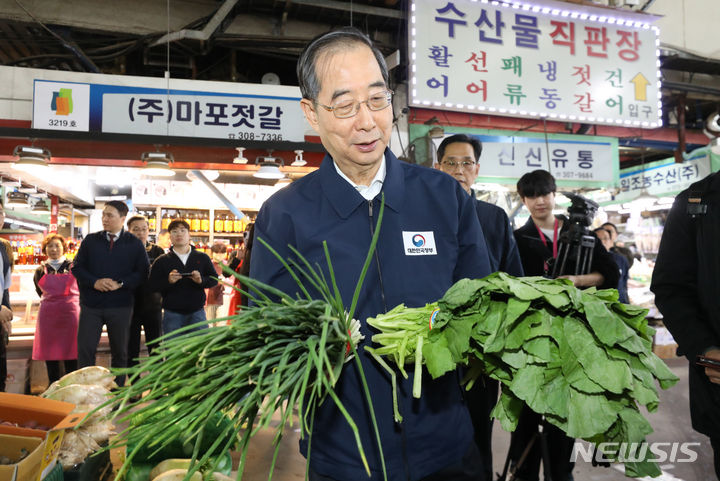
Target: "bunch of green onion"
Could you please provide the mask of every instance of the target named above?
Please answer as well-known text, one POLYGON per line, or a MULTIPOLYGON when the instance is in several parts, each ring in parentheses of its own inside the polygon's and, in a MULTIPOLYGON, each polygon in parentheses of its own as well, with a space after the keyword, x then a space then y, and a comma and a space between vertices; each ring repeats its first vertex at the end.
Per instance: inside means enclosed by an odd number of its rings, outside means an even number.
POLYGON ((385 468, 377 425, 366 381, 356 350, 361 339, 359 322, 352 318, 363 281, 376 244, 383 211, 381 207, 375 234, 356 288, 350 310, 345 311, 335 280, 327 244, 324 245, 330 278, 329 284, 320 270, 313 267, 290 245, 297 260, 283 260, 271 246, 259 239, 281 262, 298 284, 302 296, 294 298, 272 287, 234 273, 248 289, 242 293, 253 298, 253 305, 228 318, 230 324, 193 331, 191 325, 158 339, 159 347, 132 368, 113 370, 114 374, 127 374, 129 383, 117 389, 113 398, 106 404, 113 407, 116 424, 128 423, 107 448, 127 447, 126 459, 118 475, 119 480, 138 453, 148 456, 161 451, 181 438, 192 442, 192 466, 186 479, 201 468, 214 472, 213 459, 214 454, 236 448, 242 451, 237 479, 241 479, 250 439, 261 429, 269 427, 274 413, 279 413, 280 421, 274 428, 274 455, 269 475, 271 479, 284 429, 293 425, 293 410, 297 408, 297 420, 302 437, 311 432, 315 409, 328 398, 332 400, 352 428, 359 453, 369 477, 370 471, 356 425, 333 390, 345 362, 354 359, 361 375, 380 453, 383 473, 385 468), (203 440, 203 432, 217 422, 217 413, 223 413, 231 420, 213 440, 203 440), (314 299, 305 284, 309 285, 322 299, 314 299))

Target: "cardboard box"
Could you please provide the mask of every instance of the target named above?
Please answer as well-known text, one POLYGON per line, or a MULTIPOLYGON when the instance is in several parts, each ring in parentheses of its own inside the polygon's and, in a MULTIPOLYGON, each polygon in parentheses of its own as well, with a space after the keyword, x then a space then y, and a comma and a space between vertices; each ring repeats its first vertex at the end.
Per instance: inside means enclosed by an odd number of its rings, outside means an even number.
POLYGON ((661 325, 653 327, 656 331, 653 340, 653 345, 652 350, 660 359, 670 359, 678 357, 676 353, 678 346, 671 334, 666 327, 661 325))
POLYGON ((9 435, 36 438, 40 439, 41 444, 38 448, 41 453, 40 468, 35 478, 18 478, 18 481, 39 481, 49 474, 55 465, 65 429, 76 425, 83 419, 84 413, 70 413, 75 408, 74 404, 25 395, 6 393, 0 393, 0 416, 2 420, 21 425, 31 420, 48 429, 33 429, 20 427, 0 425, 0 435, 9 435))
POLYGON ((7 456, 12 460, 16 460, 20 458, 23 449, 30 453, 27 456, 15 464, 7 465, 0 465, 0 481, 16 481, 33 480, 38 479, 42 457, 44 441, 37 437, 29 437, 0 434, 0 456, 7 456))

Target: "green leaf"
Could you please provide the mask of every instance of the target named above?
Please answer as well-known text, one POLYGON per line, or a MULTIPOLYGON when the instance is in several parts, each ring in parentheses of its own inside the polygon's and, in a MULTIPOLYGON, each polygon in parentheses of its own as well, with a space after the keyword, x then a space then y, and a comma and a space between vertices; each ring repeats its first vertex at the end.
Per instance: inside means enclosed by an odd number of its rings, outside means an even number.
POLYGON ((659 380, 660 386, 664 389, 668 389, 678 382, 679 378, 673 374, 664 362, 652 352, 647 353, 640 353, 639 358, 643 365, 647 367, 652 373, 655 378, 659 380))
POLYGON ((423 344, 423 357, 428 371, 434 379, 446 373, 455 369, 456 365, 453 361, 451 352, 447 344, 447 337, 438 335, 432 336, 423 344))
POLYGON ((445 294, 439 302, 440 307, 442 311, 451 310, 456 310, 461 309, 471 304, 477 295, 476 293, 489 282, 484 279, 461 279, 448 289, 445 294))
POLYGON ((499 400, 491 412, 491 416, 495 418, 500 422, 501 426, 505 431, 510 432, 514 431, 516 429, 520 414, 523 408, 523 402, 505 389, 503 389, 499 400))
POLYGON ((612 393, 621 393, 632 388, 632 374, 626 362, 610 358, 603 349, 599 347, 592 334, 583 323, 573 318, 569 317, 564 319, 564 332, 566 340, 589 378, 612 393))
POLYGON ((534 287, 532 283, 527 281, 522 278, 515 278, 506 274, 501 277, 505 279, 510 293, 511 293, 520 300, 525 300, 529 301, 538 299, 543 297, 543 293, 534 287))
POLYGON ((530 339, 522 345, 522 349, 527 353, 533 355, 534 357, 543 361, 543 363, 548 363, 558 358, 558 349, 554 342, 548 337, 543 336, 530 339))
POLYGON ((617 419, 618 414, 603 394, 587 394, 570 387, 569 391, 570 395, 568 413, 567 417, 568 421, 567 435, 571 437, 578 437, 582 438, 591 437, 597 434, 607 431, 617 419))
POLYGON ((608 346, 612 346, 629 338, 638 336, 621 320, 617 318, 608 307, 606 303, 595 297, 588 295, 583 295, 583 309, 588 322, 598 339, 604 344, 608 346))

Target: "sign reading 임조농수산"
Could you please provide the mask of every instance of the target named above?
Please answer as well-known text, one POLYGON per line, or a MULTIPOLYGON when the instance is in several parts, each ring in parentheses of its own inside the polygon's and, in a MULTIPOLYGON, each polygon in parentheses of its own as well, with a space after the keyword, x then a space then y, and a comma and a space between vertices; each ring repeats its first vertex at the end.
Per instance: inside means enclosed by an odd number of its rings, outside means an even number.
POLYGON ((413 0, 409 18, 410 64, 410 105, 449 110, 529 117, 541 117, 601 124, 641 126, 650 128, 660 126, 661 109, 657 52, 659 30, 654 26, 622 17, 622 12, 611 10, 597 14, 571 10, 573 5, 565 4, 558 8, 515 1, 503 3, 485 0, 413 0))
POLYGON ((670 195, 681 191, 710 174, 712 170, 709 149, 703 148, 695 151, 688 155, 684 162, 676 163, 673 157, 620 171, 620 191, 615 197, 614 201, 629 201, 639 196, 643 190, 652 195, 670 195))
POLYGON ((304 133, 307 127, 298 97, 151 88, 114 85, 90 84, 35 80, 33 104, 33 128, 96 132, 212 138, 264 141, 304 141, 304 133))
MULTIPOLYGON (((446 129, 446 137, 458 133, 464 133, 475 137, 482 142, 482 151, 479 162, 478 182, 486 182, 515 183, 523 174, 539 169, 548 170, 561 185, 595 187, 602 187, 616 184, 618 177, 618 142, 617 138, 580 135, 548 134, 526 132, 519 134, 506 131, 452 127, 452 130, 446 129)), ((410 135, 414 138, 424 135, 431 126, 410 124, 410 135)), ((433 139, 436 149, 443 139, 433 139)))

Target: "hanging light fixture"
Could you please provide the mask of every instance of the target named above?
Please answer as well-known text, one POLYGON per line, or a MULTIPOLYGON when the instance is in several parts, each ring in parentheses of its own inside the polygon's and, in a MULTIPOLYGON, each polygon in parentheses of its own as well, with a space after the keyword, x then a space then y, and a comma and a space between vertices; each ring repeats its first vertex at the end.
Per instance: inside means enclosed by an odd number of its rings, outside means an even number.
POLYGON ((307 162, 303 157, 303 150, 296 150, 294 151, 296 155, 295 159, 291 164, 291 166, 304 166, 308 163, 307 162))
POLYGON ((48 214, 50 213, 50 209, 45 199, 39 199, 34 205, 31 211, 33 214, 44 215, 48 214))
POLYGON ((271 157, 257 157, 255 163, 261 167, 252 175, 257 178, 270 179, 280 179, 286 176, 280 171, 280 165, 284 165, 282 159, 271 157))
POLYGON ((31 146, 16 146, 12 154, 18 159, 14 163, 13 168, 33 174, 38 174, 46 171, 51 155, 50 151, 47 149, 31 146))
POLYGON ((27 193, 16 191, 11 191, 6 193, 6 202, 8 205, 21 206, 27 206, 29 197, 27 193))
POLYGON ((157 177, 169 177, 174 176, 175 172, 171 169, 170 164, 174 162, 174 159, 171 153, 161 152, 146 152, 142 154, 141 159, 145 164, 143 171, 146 175, 157 177))
POLYGON ((238 154, 233 160, 234 165, 235 164, 246 164, 248 163, 248 159, 244 156, 244 152, 245 148, 243 147, 236 147, 238 154))

